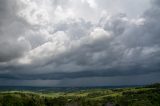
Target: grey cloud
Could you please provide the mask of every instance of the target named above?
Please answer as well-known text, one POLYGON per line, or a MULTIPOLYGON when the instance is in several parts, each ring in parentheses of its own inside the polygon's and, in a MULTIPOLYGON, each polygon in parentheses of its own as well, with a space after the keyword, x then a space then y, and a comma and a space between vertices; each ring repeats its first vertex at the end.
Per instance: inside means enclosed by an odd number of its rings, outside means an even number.
POLYGON ((22 43, 7 42, 1 42, 0 45, 0 50, 1 48, 0 55, 0 62, 6 62, 18 57, 22 56, 23 54, 26 50, 27 49, 25 49, 27 45, 28 47, 27 43, 26 45, 22 43))
POLYGON ((16 4, 16 0, 15 1, 11 0, 0 0, 0 62, 7 62, 18 57, 22 56, 24 52, 28 49, 28 45, 29 46, 27 42, 21 40, 21 41, 18 41, 18 39, 21 35, 25 28, 24 28, 25 26, 22 20, 18 18, 17 17, 14 13, 17 11, 16 4))
MULTIPOLYGON (((158 24, 160 17, 160 6, 158 0, 154 0, 151 8, 146 11, 143 15, 134 20, 127 17, 127 14, 123 14, 113 15, 109 18, 106 16, 101 17, 98 23, 92 23, 92 21, 85 20, 85 18, 80 19, 68 18, 55 24, 51 23, 46 25, 29 25, 24 20, 20 18, 15 16, 14 21, 12 20, 13 25, 9 25, 5 23, 0 27, 0 32, 2 36, 0 36, 3 40, 0 39, 0 62, 6 62, 12 60, 16 63, 9 63, 6 65, 1 64, 0 69, 2 69, 4 73, 0 73, 0 78, 6 79, 23 80, 33 80, 40 79, 44 80, 51 79, 51 80, 58 79, 56 80, 67 79, 93 77, 110 77, 139 75, 150 74, 159 72, 160 68, 159 63, 160 65, 160 36, 159 38, 160 30, 160 25, 158 24), (17 42, 18 37, 22 42, 17 42), (19 29, 17 27, 23 27, 19 29)), ((6 12, 2 9, 6 7, 1 6, 0 10, 1 10, 0 14, 7 14, 10 12, 6 12)), ((0 22, 6 18, 0 15, 0 22)), ((55 5, 61 1, 53 1, 57 3, 53 4, 55 5)))
POLYGON ((89 78, 91 77, 85 78, 77 78, 73 80, 73 79, 56 80, 10 80, 6 79, 0 80, 0 85, 7 85, 24 86, 53 86, 53 87, 57 86, 62 87, 67 86, 71 87, 70 86, 74 87, 75 86, 107 86, 127 85, 132 85, 136 84, 139 85, 143 85, 145 84, 158 82, 160 81, 159 76, 160 74, 158 73, 154 73, 152 74, 142 75, 119 77, 97 77, 89 78))
POLYGON ((116 14, 120 12, 122 13, 126 13, 128 16, 129 17, 136 17, 138 16, 137 13, 140 14, 142 14, 146 9, 147 8, 151 7, 150 6, 150 1, 154 1, 152 0, 145 0, 137 1, 133 0, 135 1, 127 0, 123 0, 123 2, 120 0, 113 1, 111 0, 95 0, 99 6, 101 8, 105 8, 105 11, 106 9, 109 13, 116 14))
POLYGON ((130 76, 120 77, 122 76, 118 77, 120 76, 114 77, 101 77, 85 78, 81 78, 73 79, 75 80, 69 79, 62 80, 58 83, 57 87, 58 85, 61 86, 112 86, 110 85, 114 86, 121 85, 119 86, 124 85, 143 85, 145 84, 158 82, 160 81, 159 77, 159 73, 152 73, 154 74, 142 75, 130 76), (70 83, 71 82, 73 83, 70 83), (82 85, 79 85, 80 84, 82 85))
MULTIPOLYGON (((82 44, 80 47, 73 51, 69 52, 69 55, 62 57, 65 58, 64 57, 68 59, 78 65, 82 67, 84 66, 88 66, 89 73, 90 74, 86 74, 84 70, 84 76, 87 75, 91 75, 92 77, 92 73, 94 69, 98 71, 99 72, 95 72, 98 76, 99 74, 97 73, 102 73, 99 75, 110 76, 110 74, 108 73, 110 69, 106 68, 106 66, 112 67, 111 73, 114 75, 114 73, 118 73, 115 75, 123 75, 123 72, 127 75, 139 74, 150 73, 155 71, 156 73, 159 69, 159 50, 159 45, 158 41, 156 42, 154 41, 159 39, 158 35, 159 34, 159 30, 155 30, 159 28, 150 28, 149 26, 151 25, 157 27, 159 26, 153 22, 158 22, 159 17, 153 17, 153 15, 148 15, 144 14, 145 20, 144 25, 136 26, 138 25, 129 25, 127 21, 121 20, 127 16, 123 15, 118 16, 114 16, 118 18, 112 18, 112 20, 104 26, 105 31, 106 30, 110 30, 115 34, 114 38, 109 41, 104 40, 95 42, 90 44, 89 42, 87 43, 82 44), (96 53, 100 53, 100 59, 98 59, 94 64, 93 59, 95 52, 96 53), (106 71, 106 75, 100 70, 101 66, 106 71), (150 20, 150 18, 154 18, 154 21, 150 20), (111 27, 106 25, 111 24, 111 27), (158 38, 155 39, 155 37, 158 37, 158 38), (148 54, 146 53, 144 52, 148 52, 148 54)), ((151 11, 153 14, 154 9, 151 8, 151 9, 147 11, 151 11)), ((59 58, 57 59, 60 61, 64 59, 59 58)), ((72 69, 75 70, 77 69, 72 69)), ((82 74, 77 74, 80 75, 82 74)))
POLYGON ((84 19, 80 19, 77 21, 71 19, 70 21, 68 18, 67 22, 61 22, 54 26, 55 28, 54 32, 61 31, 65 31, 69 37, 73 40, 77 40, 81 38, 82 37, 86 36, 90 31, 91 27, 93 26, 91 22, 85 21, 84 19))

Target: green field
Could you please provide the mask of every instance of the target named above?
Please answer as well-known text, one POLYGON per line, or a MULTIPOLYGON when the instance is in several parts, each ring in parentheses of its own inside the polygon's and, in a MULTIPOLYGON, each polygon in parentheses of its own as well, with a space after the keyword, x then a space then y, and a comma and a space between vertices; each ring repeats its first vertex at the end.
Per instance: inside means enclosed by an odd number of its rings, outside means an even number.
POLYGON ((0 106, 160 106, 160 84, 155 84, 153 85, 152 85, 144 87, 126 88, 114 89, 92 89, 77 91, 67 92, 69 91, 63 92, 59 92, 49 91, 43 92, 23 91, 1 91, 0 94, 0 106))

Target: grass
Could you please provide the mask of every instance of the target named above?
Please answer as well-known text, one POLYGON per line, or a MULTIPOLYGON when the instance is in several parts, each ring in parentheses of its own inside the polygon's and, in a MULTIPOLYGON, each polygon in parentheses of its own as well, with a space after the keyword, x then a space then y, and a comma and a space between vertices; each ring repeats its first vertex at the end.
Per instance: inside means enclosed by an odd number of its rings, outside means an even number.
POLYGON ((72 92, 41 92, 25 91, 4 91, 0 92, 0 95, 5 94, 18 94, 16 93, 29 94, 38 95, 42 97, 50 97, 54 98, 61 97, 87 97, 88 95, 88 98, 93 99, 102 99, 100 98, 111 96, 109 97, 122 96, 123 93, 128 92, 133 92, 133 93, 142 91, 146 91, 156 89, 154 88, 137 88, 139 89, 135 88, 124 88, 122 89, 93 89, 80 91, 72 92), (93 95, 95 94, 96 96, 93 95), (89 96, 90 95, 92 96, 89 96))
POLYGON ((56 92, 52 91, 46 92, 24 91, 2 91, 0 92, 0 106, 4 106, 2 104, 6 102, 4 101, 9 101, 10 104, 5 106, 9 106, 12 104, 16 104, 11 106, 18 106, 16 103, 20 103, 25 105, 19 105, 22 106, 28 106, 24 104, 35 104, 31 106, 66 106, 63 104, 73 103, 77 103, 82 104, 77 106, 101 106, 106 103, 109 102, 113 102, 114 104, 118 104, 121 106, 140 106, 136 104, 140 104, 139 103, 143 106, 145 104, 150 104, 144 106, 160 106, 160 84, 152 86, 154 85, 147 87, 129 88, 109 89, 91 89, 79 91, 65 92, 56 92), (18 100, 17 101, 17 102, 14 101, 18 100), (51 105, 46 105, 49 104, 51 105), (84 105, 87 104, 89 105, 84 105))

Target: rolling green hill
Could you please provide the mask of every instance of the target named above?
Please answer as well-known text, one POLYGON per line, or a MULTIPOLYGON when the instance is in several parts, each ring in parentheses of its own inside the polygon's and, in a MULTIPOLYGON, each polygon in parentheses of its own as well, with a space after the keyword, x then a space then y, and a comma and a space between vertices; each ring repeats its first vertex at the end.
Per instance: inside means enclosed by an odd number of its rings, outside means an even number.
POLYGON ((0 94, 0 106, 160 106, 160 84, 153 84, 155 85, 151 85, 143 87, 126 88, 112 89, 92 89, 76 91, 68 92, 57 92, 51 91, 47 92, 43 92, 23 91, 1 91, 0 94))

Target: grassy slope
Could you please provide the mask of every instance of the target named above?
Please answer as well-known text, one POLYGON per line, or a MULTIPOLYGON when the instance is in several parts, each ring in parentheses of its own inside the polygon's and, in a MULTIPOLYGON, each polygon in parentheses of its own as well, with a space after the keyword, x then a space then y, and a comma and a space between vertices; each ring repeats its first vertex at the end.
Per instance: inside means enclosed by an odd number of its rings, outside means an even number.
POLYGON ((112 103, 113 105, 122 106, 160 106, 160 84, 157 84, 146 87, 133 88, 113 89, 93 89, 80 91, 72 92, 41 92, 21 91, 12 91, 0 92, 0 106, 47 106, 102 106, 106 104, 107 103, 112 103))

